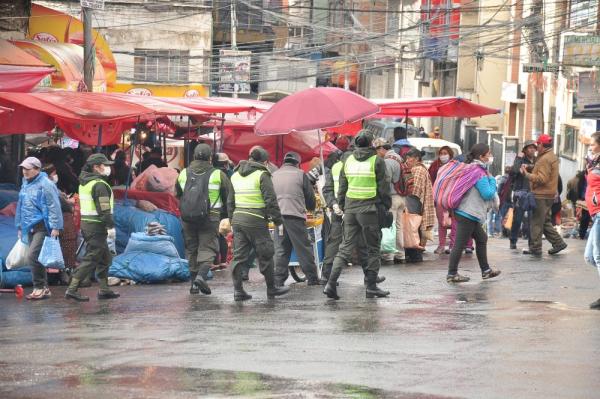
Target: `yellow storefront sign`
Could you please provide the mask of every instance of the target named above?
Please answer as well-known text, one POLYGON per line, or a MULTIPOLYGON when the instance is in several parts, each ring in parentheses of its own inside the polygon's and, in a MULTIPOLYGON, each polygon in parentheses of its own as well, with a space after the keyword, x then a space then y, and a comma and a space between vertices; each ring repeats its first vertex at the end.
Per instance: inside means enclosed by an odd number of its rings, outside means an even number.
POLYGON ((174 85, 146 83, 117 82, 113 88, 109 88, 109 92, 115 92, 147 96, 168 97, 176 97, 180 98, 185 97, 208 97, 209 91, 207 87, 203 85, 196 85, 192 84, 188 85, 174 85))

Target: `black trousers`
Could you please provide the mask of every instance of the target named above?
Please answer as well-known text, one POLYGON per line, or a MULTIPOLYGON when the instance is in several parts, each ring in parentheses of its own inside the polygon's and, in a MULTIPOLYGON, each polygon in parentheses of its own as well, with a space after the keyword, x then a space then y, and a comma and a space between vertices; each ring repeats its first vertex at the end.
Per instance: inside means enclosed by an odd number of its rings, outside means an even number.
POLYGON ((452 276, 457 274, 459 264, 463 250, 471 236, 474 240, 477 259, 482 272, 490 269, 487 258, 487 235, 483 228, 483 225, 477 221, 466 218, 458 214, 455 214, 457 224, 456 239, 450 255, 448 270, 448 275, 452 276))

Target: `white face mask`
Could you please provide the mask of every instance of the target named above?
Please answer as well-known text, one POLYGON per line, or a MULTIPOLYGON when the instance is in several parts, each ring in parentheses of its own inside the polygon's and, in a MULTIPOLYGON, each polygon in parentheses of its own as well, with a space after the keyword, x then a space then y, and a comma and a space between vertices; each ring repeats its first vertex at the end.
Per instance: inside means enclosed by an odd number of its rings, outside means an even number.
POLYGON ((441 162, 445 164, 446 163, 449 161, 450 157, 449 155, 440 155, 439 159, 440 159, 441 162))
POLYGON ((101 175, 106 176, 110 176, 111 172, 111 168, 103 165, 103 169, 101 173, 101 175))
POLYGON ((491 156, 488 158, 487 165, 492 165, 494 160, 494 158, 495 157, 491 156))
POLYGON ((50 180, 56 184, 57 184, 59 179, 58 176, 59 175, 54 174, 56 175, 52 175, 50 178, 50 180))

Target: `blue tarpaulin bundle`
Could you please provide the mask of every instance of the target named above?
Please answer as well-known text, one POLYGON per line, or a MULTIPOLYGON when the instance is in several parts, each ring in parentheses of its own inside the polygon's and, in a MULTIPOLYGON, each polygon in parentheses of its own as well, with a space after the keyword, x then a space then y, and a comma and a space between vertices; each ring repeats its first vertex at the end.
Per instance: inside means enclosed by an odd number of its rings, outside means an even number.
POLYGON ((122 253, 125 249, 132 234, 138 232, 143 232, 149 222, 158 222, 166 228, 168 235, 172 237, 175 246, 180 257, 185 257, 185 249, 181 222, 177 217, 167 212, 160 210, 152 212, 146 212, 129 205, 120 204, 115 204, 114 215, 114 220, 117 232, 117 240, 116 245, 117 253, 122 253))
POLYGON ((7 270, 3 267, 0 267, 0 288, 13 288, 17 285, 28 286, 32 286, 32 274, 29 269, 7 270))
POLYGON ((179 256, 172 237, 160 235, 154 236, 148 236, 143 233, 133 233, 126 248, 124 253, 115 257, 109 271, 109 276, 132 280, 139 283, 158 283, 173 280, 188 281, 190 276, 187 260, 181 259, 179 256))

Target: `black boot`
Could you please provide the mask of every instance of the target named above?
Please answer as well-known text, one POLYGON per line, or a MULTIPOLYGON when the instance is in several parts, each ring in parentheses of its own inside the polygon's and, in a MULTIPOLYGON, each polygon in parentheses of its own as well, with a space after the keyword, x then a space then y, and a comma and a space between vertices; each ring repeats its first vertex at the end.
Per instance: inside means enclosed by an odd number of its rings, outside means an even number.
POLYGON ((197 272, 191 272, 191 281, 190 294, 195 295, 199 294, 200 290, 199 289, 195 284, 195 280, 198 274, 197 272))
POLYGON ((242 267, 242 270, 241 277, 243 281, 249 281, 249 267, 245 265, 245 266, 242 267))
POLYGON ((102 289, 98 291, 97 297, 100 301, 101 300, 115 299, 120 297, 120 294, 109 289, 102 289))
POLYGON ((323 265, 321 273, 321 277, 320 279, 323 285, 327 284, 327 282, 331 273, 332 269, 332 265, 330 264, 323 264, 323 265))
MULTIPOLYGON (((377 277, 376 284, 379 284, 385 281, 387 277, 378 275, 377 277)), ((364 280, 364 284, 367 285, 368 283, 366 275, 365 274, 364 280)))
POLYGON ((244 301, 252 299, 252 296, 247 293, 243 288, 243 283, 241 270, 242 266, 238 264, 232 269, 232 276, 234 288, 234 301, 244 301))
POLYGON ((211 294, 211 290, 210 288, 204 279, 203 279, 201 274, 199 273, 195 278, 192 283, 192 285, 196 288, 202 293, 206 295, 210 295, 211 294))
POLYGON ((290 288, 283 286, 277 287, 275 284, 274 271, 271 267, 265 271, 264 275, 267 288, 267 298, 272 299, 276 297, 276 296, 280 296, 284 295, 288 293, 290 288))
POLYGON ((69 299, 73 299, 79 302, 85 302, 89 301, 89 297, 82 295, 78 291, 78 289, 80 285, 80 281, 74 277, 72 277, 69 286, 66 291, 65 294, 65 298, 69 299))
POLYGON ((337 281, 341 273, 342 269, 340 266, 340 268, 332 270, 328 280, 323 291, 323 292, 327 297, 332 299, 339 300, 340 298, 337 293, 337 281))
POLYGON ((385 297, 391 293, 388 291, 384 291, 377 287, 377 273, 373 271, 367 271, 367 279, 366 298, 385 297))

